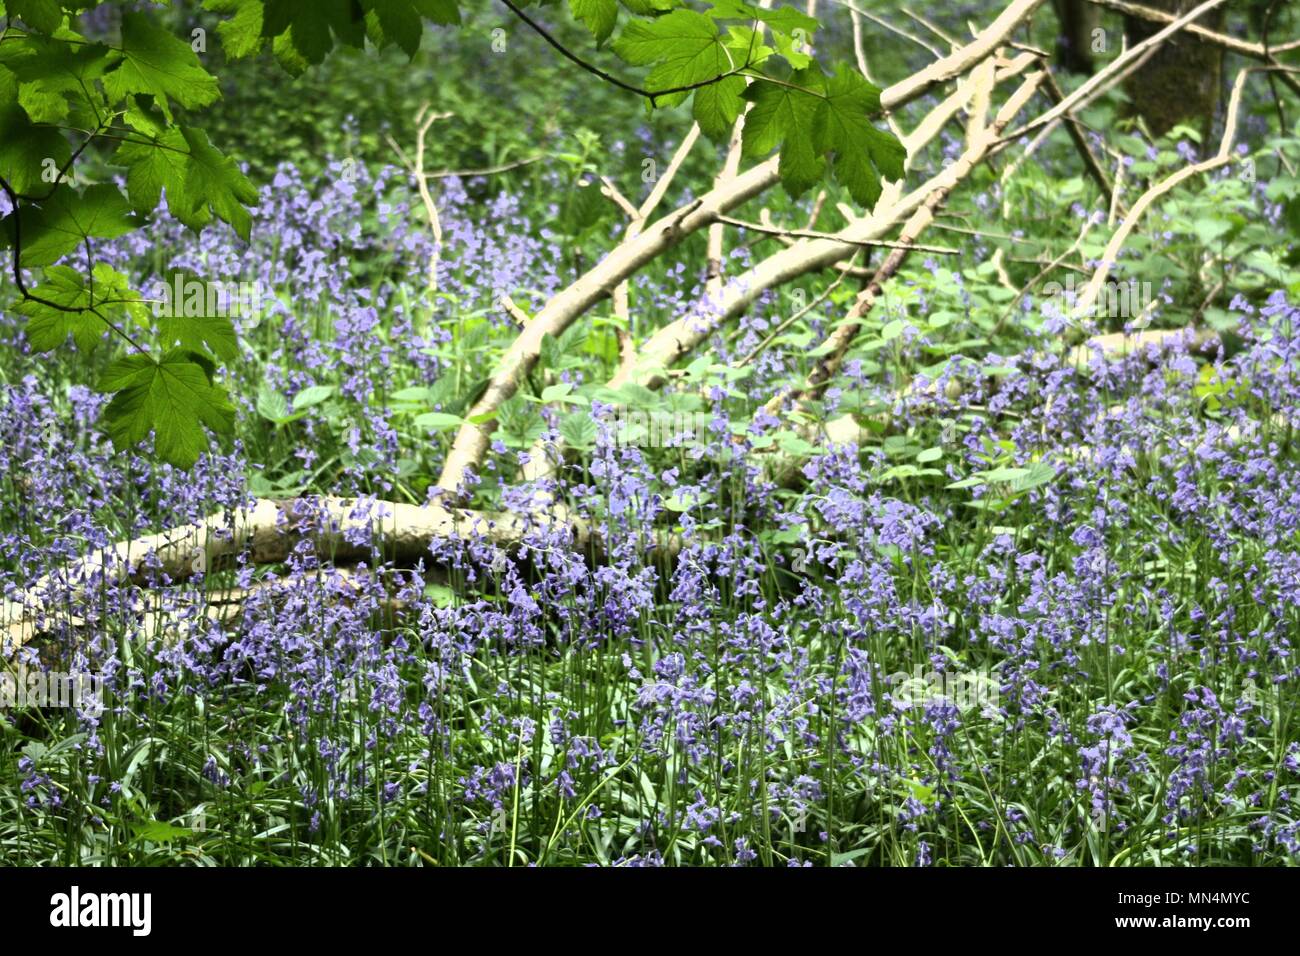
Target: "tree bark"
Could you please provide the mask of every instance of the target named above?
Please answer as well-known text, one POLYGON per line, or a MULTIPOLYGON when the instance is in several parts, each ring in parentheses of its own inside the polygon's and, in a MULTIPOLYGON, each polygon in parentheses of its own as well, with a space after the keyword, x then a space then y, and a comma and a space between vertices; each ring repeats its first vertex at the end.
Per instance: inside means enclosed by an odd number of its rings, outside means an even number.
POLYGON ((1053 6, 1058 19, 1058 31, 1056 43, 1056 57, 1062 68, 1072 73, 1091 74, 1094 69, 1094 49, 1093 45, 1094 31, 1100 28, 1100 10, 1087 0, 1053 0, 1053 6))
MULTIPOLYGON (((1153 135, 1162 136, 1179 123, 1190 123, 1200 130, 1203 142, 1208 142, 1210 129, 1220 94, 1223 57, 1223 50, 1186 30, 1171 37, 1155 51, 1149 59, 1129 77, 1125 85, 1134 113, 1142 118, 1153 135)), ((1130 46, 1158 32, 1161 25, 1140 17, 1125 16, 1125 35, 1130 46)), ((1175 16, 1185 14, 1197 5, 1198 0, 1152 0, 1147 6, 1175 16)), ((1223 27, 1224 13, 1222 7, 1207 13, 1197 21, 1199 25, 1217 31, 1223 27)))

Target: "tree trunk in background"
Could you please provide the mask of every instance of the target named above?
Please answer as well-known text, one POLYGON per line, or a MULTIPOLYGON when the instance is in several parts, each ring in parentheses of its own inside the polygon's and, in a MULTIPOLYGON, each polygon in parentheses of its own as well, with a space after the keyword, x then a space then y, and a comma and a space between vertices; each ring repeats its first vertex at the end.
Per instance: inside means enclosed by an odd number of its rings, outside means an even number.
MULTIPOLYGON (((1203 143, 1207 141, 1220 93, 1223 51, 1182 31, 1164 43, 1139 70, 1133 73, 1125 84, 1125 90, 1131 99, 1133 112, 1142 117, 1153 135, 1161 136, 1180 123, 1186 123, 1201 131, 1203 143)), ((1125 35, 1130 46, 1158 32, 1165 25, 1133 17, 1125 17, 1125 35)), ((1176 15, 1184 14, 1198 5, 1199 0, 1145 0, 1145 5, 1176 15)), ((1220 7, 1196 21, 1201 25, 1214 30, 1222 29, 1225 11, 1220 7)))
POLYGON ((1056 59, 1063 69, 1075 73, 1092 74, 1094 67, 1093 32, 1100 27, 1100 8, 1086 0, 1053 0, 1053 6, 1059 23, 1056 45, 1056 59))

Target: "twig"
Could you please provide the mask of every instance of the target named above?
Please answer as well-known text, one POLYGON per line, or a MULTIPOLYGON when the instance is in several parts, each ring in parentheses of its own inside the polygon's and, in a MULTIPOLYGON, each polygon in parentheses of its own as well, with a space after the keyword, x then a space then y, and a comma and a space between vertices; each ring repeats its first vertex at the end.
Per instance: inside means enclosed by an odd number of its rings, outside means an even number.
POLYGON ((541 155, 479 169, 447 170, 425 173, 426 179, 439 179, 455 177, 468 178, 495 175, 528 166, 544 160, 546 156, 541 155))
POLYGON ((827 240, 865 248, 878 247, 893 249, 907 249, 941 255, 959 255, 961 250, 949 247, 919 245, 898 241, 879 239, 857 239, 836 234, 807 230, 770 227, 725 216, 719 215, 717 221, 734 227, 780 237, 792 237, 827 240))
POLYGON ((1076 318, 1090 314, 1111 270, 1132 231, 1155 200, 1188 179, 1227 164, 1232 160, 1232 145, 1235 137, 1242 92, 1248 74, 1265 68, 1247 68, 1239 71, 1233 86, 1223 134, 1218 152, 1210 158, 1187 166, 1146 190, 1133 206, 1106 246, 1100 258, 1100 262, 1073 311, 1076 318))

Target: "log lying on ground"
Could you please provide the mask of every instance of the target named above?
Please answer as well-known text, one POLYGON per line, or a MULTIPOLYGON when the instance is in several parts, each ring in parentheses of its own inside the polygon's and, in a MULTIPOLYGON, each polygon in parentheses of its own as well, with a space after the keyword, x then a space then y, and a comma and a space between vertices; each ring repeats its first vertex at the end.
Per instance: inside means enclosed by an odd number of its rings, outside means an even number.
POLYGON ((1214 330, 1204 329, 1195 331, 1185 329, 1147 329, 1130 333, 1122 332, 1097 335, 1070 350, 1068 364, 1078 367, 1086 367, 1099 354, 1108 359, 1187 343, 1194 351, 1201 351, 1219 344, 1220 338, 1214 330))
POLYGON ((146 580, 152 571, 177 581, 204 571, 222 559, 246 554, 255 565, 283 562, 303 539, 310 540, 320 555, 338 560, 369 559, 377 541, 383 558, 412 562, 430 556, 429 547, 436 540, 481 538, 502 549, 517 548, 531 529, 563 523, 572 531, 574 549, 583 550, 593 543, 589 527, 558 506, 542 514, 528 516, 335 497, 282 500, 258 499, 250 507, 216 514, 197 522, 120 543, 80 559, 55 576, 48 575, 29 588, 21 600, 4 602, 0 609, 0 634, 20 647, 38 631, 42 611, 53 594, 64 604, 70 586, 76 595, 105 581, 146 580))
MULTIPOLYGON (((603 549, 603 544, 589 526, 555 503, 532 515, 449 509, 376 500, 323 497, 285 500, 257 499, 250 507, 216 514, 203 520, 125 542, 77 560, 54 580, 48 575, 29 588, 22 600, 5 602, 0 608, 0 645, 23 646, 41 630, 43 609, 52 595, 66 601, 66 588, 86 589, 101 581, 148 580, 150 573, 165 573, 172 581, 180 581, 243 553, 256 565, 284 562, 302 540, 310 540, 319 555, 343 562, 367 559, 374 553, 377 538, 382 557, 411 562, 430 557, 430 545, 437 540, 480 538, 508 552, 518 548, 530 530, 562 524, 570 529, 574 550, 603 549)), ((1198 348, 1218 341, 1213 332, 1195 332, 1184 329, 1098 335, 1071 353, 1071 362, 1085 367, 1097 352, 1112 357, 1166 347, 1189 339, 1198 348)), ((864 445, 877 434, 850 415, 842 415, 823 424, 819 433, 827 445, 864 445)), ((753 459, 769 469, 778 483, 787 484, 797 475, 800 459, 758 452, 753 459)), ((927 394, 938 400, 933 381, 899 391, 896 400, 911 400, 927 394)), ((210 620, 230 621, 238 602, 227 601, 207 612, 210 620)), ((670 556, 682 547, 681 536, 671 535, 649 543, 670 556)), ((160 614, 156 607, 141 605, 146 624, 160 614)))

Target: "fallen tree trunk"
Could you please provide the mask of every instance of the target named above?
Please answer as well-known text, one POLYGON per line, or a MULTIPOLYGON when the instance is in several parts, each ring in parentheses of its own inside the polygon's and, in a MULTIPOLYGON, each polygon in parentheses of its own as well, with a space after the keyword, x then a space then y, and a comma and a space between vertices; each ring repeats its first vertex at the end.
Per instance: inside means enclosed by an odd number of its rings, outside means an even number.
POLYGON ((255 565, 284 562, 302 540, 309 540, 321 556, 346 561, 369 558, 377 548, 383 558, 412 562, 430 556, 430 544, 436 540, 481 538, 502 549, 516 548, 532 528, 564 524, 571 530, 574 548, 584 551, 593 540, 588 526, 559 507, 534 515, 466 511, 375 500, 325 497, 283 500, 257 499, 250 507, 219 513, 197 522, 120 543, 82 558, 56 575, 48 575, 29 588, 21 600, 4 602, 0 610, 0 633, 20 647, 36 633, 46 606, 66 602, 68 588, 77 594, 104 581, 142 581, 156 573, 176 582, 207 571, 217 562, 245 555, 255 565))

